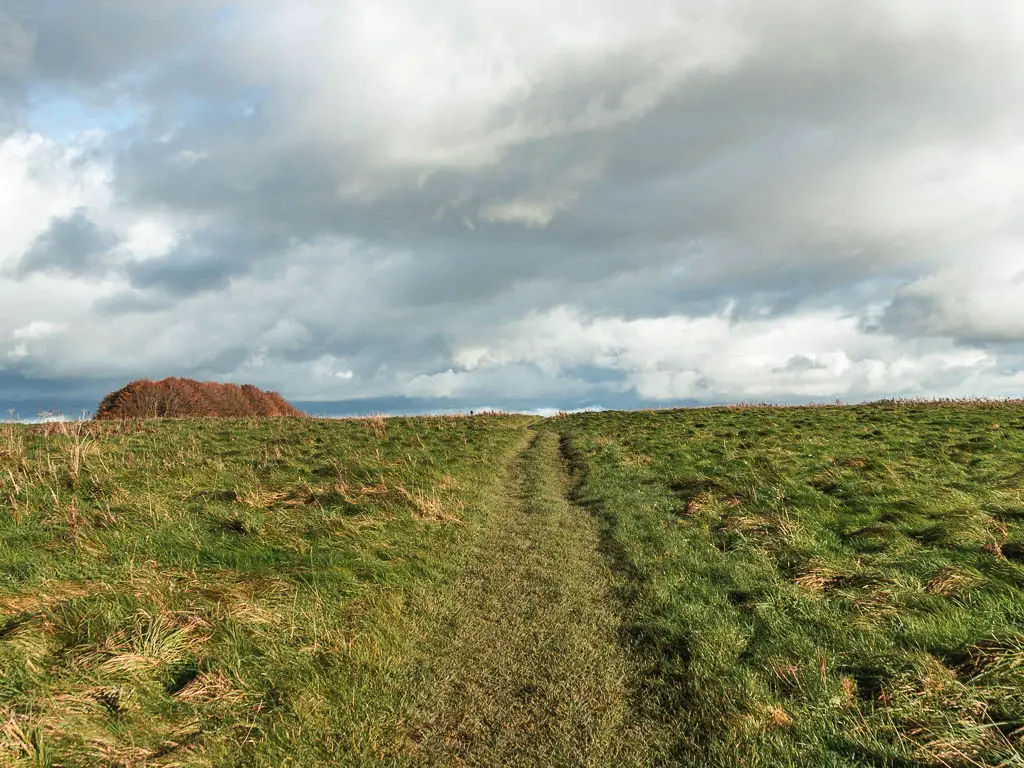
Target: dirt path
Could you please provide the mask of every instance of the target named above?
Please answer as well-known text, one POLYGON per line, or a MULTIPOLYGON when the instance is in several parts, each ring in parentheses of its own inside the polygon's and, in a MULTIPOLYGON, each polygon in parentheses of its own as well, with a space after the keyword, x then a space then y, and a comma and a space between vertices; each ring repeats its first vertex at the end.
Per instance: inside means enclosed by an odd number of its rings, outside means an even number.
POLYGON ((428 724, 421 733, 421 757, 430 765, 585 766, 646 764, 638 735, 630 724, 628 698, 629 664, 617 641, 618 622, 610 600, 610 574, 598 550, 598 533, 591 517, 567 499, 568 479, 555 433, 530 431, 529 441, 507 469, 500 496, 494 499, 487 526, 474 557, 475 563, 460 586, 460 607, 451 621, 447 646, 434 665, 439 674, 428 724))

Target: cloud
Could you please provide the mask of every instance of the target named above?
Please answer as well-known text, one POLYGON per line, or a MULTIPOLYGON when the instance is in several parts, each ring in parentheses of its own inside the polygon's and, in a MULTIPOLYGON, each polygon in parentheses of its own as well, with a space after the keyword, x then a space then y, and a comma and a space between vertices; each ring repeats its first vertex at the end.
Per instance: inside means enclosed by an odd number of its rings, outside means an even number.
MULTIPOLYGON (((288 132, 334 147, 343 160, 350 151, 360 152, 367 168, 419 172, 443 169, 463 169, 495 164, 509 148, 531 141, 600 130, 638 118, 658 105, 678 84, 697 72, 729 68, 743 55, 744 45, 732 27, 696 13, 680 13, 678 4, 661 0, 646 0, 630 5, 615 2, 550 4, 529 0, 514 6, 495 2, 443 2, 428 11, 416 3, 389 0, 369 6, 354 3, 273 5, 261 13, 241 13, 235 22, 246 43, 233 52, 252 84, 270 88, 288 132), (593 90, 570 111, 558 104, 576 84, 592 78, 596 69, 618 81, 593 90), (309 72, 361 72, 360 78, 308 78, 309 72), (294 46, 297 35, 308 44, 294 46)), ((350 195, 381 182, 365 177, 350 181, 342 190, 350 195)))
POLYGON ((965 378, 972 378, 991 364, 989 354, 981 350, 962 349, 947 341, 919 344, 912 352, 897 338, 863 330, 858 318, 831 311, 804 311, 781 318, 734 320, 728 311, 718 315, 627 319, 608 317, 586 320, 569 308, 561 308, 525 319, 503 330, 492 344, 471 343, 453 355, 467 373, 527 364, 553 375, 587 366, 623 372, 626 384, 651 401, 691 399, 702 400, 734 400, 844 397, 862 399, 927 391, 946 394, 959 392, 965 378))
POLYGON ((81 208, 69 215, 52 220, 47 231, 38 237, 19 262, 14 272, 17 278, 21 279, 35 272, 49 272, 62 273, 68 276, 81 278, 106 272, 104 258, 109 250, 116 244, 117 238, 110 233, 102 230, 90 220, 81 208))
POLYGON ((10 12, 0 8, 0 78, 6 79, 18 76, 22 74, 32 58, 36 40, 35 35, 23 25, 10 12))
POLYGON ((37 320, 31 322, 25 326, 15 329, 12 333, 12 338, 19 340, 39 340, 49 337, 66 330, 66 326, 62 324, 41 320, 37 320))
POLYGON ((1019 241, 1010 241, 990 253, 980 254, 968 263, 953 263, 904 285, 887 308, 882 321, 883 327, 904 335, 947 337, 966 343, 1024 343, 1024 258, 1019 241))
POLYGON ((0 31, 6 27, 15 38, 22 41, 18 47, 20 63, 18 73, 31 78, 30 82, 54 80, 88 86, 97 86, 112 78, 121 77, 138 66, 160 60, 194 38, 202 23, 210 18, 209 5, 199 0, 181 0, 154 2, 142 10, 123 3, 91 2, 68 4, 58 0, 33 0, 29 3, 18 0, 6 0, 0 8, 0 31))
POLYGON ((7 136, 0 136, 0 209, 4 210, 5 226, 3 236, 0 240, 0 266, 8 266, 19 261, 37 239, 45 234, 55 220, 70 218, 92 208, 109 206, 109 179, 103 164, 89 156, 87 144, 63 146, 40 135, 19 131, 7 136))
POLYGON ((480 219, 487 222, 514 223, 519 223, 531 228, 541 228, 549 224, 559 211, 563 210, 573 203, 575 199, 575 195, 569 195, 558 198, 535 200, 519 199, 503 202, 486 204, 480 211, 480 219))
POLYGON ((29 387, 56 380, 69 392, 95 391, 120 378, 176 374, 254 382, 299 399, 413 398, 402 402, 582 406, 687 400, 868 398, 892 394, 997 394, 1019 390, 1024 359, 1022 252, 1024 245, 1024 107, 1011 95, 1024 91, 1024 10, 1002 0, 865 2, 613 0, 557 3, 444 0, 427 7, 409 0, 373 3, 260 0, 216 5, 195 0, 119 3, 0 2, 0 146, 0 276, 0 351, 0 372, 29 387), (61 330, 39 338, 15 337, 41 318, 61 330))
POLYGON ((10 337, 15 343, 9 346, 6 356, 9 360, 17 362, 24 361, 35 355, 46 352, 47 346, 44 341, 62 333, 67 329, 64 324, 41 320, 36 320, 16 329, 11 333, 10 337))

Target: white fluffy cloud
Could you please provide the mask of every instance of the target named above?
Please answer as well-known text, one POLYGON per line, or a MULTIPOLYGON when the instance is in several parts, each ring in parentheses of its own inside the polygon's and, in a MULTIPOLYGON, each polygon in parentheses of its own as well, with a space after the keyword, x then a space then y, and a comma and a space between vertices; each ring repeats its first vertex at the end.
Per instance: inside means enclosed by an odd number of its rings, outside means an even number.
MULTIPOLYGON (((586 320, 570 309, 562 308, 532 316, 501 330, 490 344, 468 344, 453 355, 464 371, 471 372, 527 363, 553 374, 586 366, 620 372, 641 397, 652 400, 780 399, 841 397, 858 399, 925 392, 948 395, 971 394, 993 362, 984 350, 959 348, 948 341, 908 343, 893 336, 865 330, 860 318, 830 310, 795 313, 786 317, 737 320, 729 312, 703 317, 677 316, 629 319, 604 317, 586 320)), ((1019 383, 1021 376, 989 380, 1001 390, 1019 383)))
POLYGON ((235 22, 244 33, 234 61, 255 85, 272 85, 290 133, 366 154, 370 170, 408 169, 418 172, 492 164, 512 146, 546 137, 601 130, 642 116, 669 95, 680 82, 697 73, 727 69, 743 56, 747 46, 738 31, 720 16, 667 0, 548 3, 535 0, 517 3, 448 0, 428 6, 408 0, 385 0, 375 3, 274 3, 255 13, 241 12, 235 22), (616 94, 596 93, 571 111, 531 100, 569 86, 574 77, 618 63, 634 68, 616 94))

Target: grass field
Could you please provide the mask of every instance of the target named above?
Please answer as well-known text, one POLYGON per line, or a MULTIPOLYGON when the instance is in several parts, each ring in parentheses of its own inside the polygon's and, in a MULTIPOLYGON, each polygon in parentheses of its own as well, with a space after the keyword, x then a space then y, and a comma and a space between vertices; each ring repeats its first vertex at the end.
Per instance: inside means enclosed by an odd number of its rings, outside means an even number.
POLYGON ((749 409, 582 415, 553 421, 580 479, 578 498, 601 523, 603 547, 618 576, 625 642, 646 665, 636 700, 651 716, 674 724, 673 752, 683 765, 1024 765, 1024 443, 1024 407, 879 404, 859 408, 749 409))
POLYGON ((353 420, 219 420, 0 426, 0 766, 653 765, 1024 765, 1024 407, 1018 404, 880 405, 791 409, 756 408, 585 414, 544 419, 497 415, 353 420))
POLYGON ((523 418, 484 418, 330 422, 305 420, 153 422, 124 431, 118 423, 5 427, 0 453, 0 765, 202 765, 302 766, 364 763, 411 754, 410 718, 418 705, 407 683, 419 673, 417 641, 435 612, 450 611, 451 591, 479 518, 472 513, 492 484, 493 472, 521 442, 523 418))

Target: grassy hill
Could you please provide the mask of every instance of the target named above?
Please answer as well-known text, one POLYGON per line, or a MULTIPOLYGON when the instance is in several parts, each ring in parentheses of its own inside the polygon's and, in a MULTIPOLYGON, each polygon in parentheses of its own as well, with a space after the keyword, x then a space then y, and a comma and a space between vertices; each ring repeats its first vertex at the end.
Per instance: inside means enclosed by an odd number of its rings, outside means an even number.
POLYGON ((1024 754, 1024 408, 1018 404, 876 405, 852 407, 715 409, 574 415, 543 420, 515 416, 437 417, 335 421, 258 419, 0 425, 0 766, 613 765, 1018 765, 1024 754))

